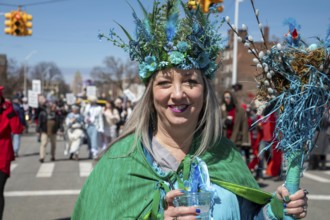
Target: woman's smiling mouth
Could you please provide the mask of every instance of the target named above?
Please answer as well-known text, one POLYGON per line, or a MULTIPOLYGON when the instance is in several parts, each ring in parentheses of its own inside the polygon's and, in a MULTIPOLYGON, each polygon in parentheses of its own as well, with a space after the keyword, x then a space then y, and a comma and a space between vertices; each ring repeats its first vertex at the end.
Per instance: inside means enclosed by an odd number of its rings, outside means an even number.
POLYGON ((188 105, 169 105, 169 109, 170 108, 172 112, 179 113, 183 112, 190 106, 188 105))

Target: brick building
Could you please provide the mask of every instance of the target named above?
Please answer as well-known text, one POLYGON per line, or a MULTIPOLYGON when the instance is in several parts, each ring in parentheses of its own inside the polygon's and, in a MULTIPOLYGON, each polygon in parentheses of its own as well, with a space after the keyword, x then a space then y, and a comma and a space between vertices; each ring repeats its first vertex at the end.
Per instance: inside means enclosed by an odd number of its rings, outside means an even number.
MULTIPOLYGON (((4 86, 5 85, 7 84, 7 58, 5 54, 0 54, 0 85, 4 86)), ((4 94, 6 94, 7 89, 5 88, 4 94)))
MULTIPOLYGON (((242 85, 242 90, 238 91, 237 94, 241 101, 249 102, 251 96, 255 95, 256 91, 256 82, 255 80, 256 68, 252 60, 253 60, 254 56, 252 54, 248 53, 248 49, 240 42, 238 42, 237 55, 237 82, 242 85)), ((221 98, 224 90, 232 88, 232 82, 233 60, 233 47, 234 33, 231 29, 228 32, 228 44, 224 51, 222 55, 222 65, 217 74, 217 78, 215 81, 215 86, 218 98, 221 98)), ((265 36, 266 42, 269 42, 269 27, 265 27, 263 31, 265 36)), ((239 30, 239 35, 243 40, 247 35, 247 31, 243 30, 239 30)), ((264 48, 264 43, 260 41, 261 42, 254 42, 257 48, 264 48)), ((270 44, 271 43, 267 43, 269 48, 270 44)))

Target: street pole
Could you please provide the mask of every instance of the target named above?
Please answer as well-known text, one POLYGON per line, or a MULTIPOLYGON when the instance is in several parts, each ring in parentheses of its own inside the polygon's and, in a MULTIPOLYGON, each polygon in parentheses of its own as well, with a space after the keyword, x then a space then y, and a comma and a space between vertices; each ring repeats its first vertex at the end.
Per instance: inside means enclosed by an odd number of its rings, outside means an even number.
MULTIPOLYGON (((233 52, 233 64, 232 81, 232 85, 235 85, 237 82, 237 57, 238 45, 237 38, 238 38, 236 34, 234 32, 233 52)), ((235 0, 235 19, 234 23, 236 32, 238 32, 238 25, 239 7, 239 3, 243 1, 244 0, 235 0)))
POLYGON ((28 61, 34 53, 37 53, 37 51, 35 50, 31 52, 25 57, 24 62, 23 70, 24 80, 24 89, 23 94, 24 92, 24 97, 27 97, 27 63, 28 61))

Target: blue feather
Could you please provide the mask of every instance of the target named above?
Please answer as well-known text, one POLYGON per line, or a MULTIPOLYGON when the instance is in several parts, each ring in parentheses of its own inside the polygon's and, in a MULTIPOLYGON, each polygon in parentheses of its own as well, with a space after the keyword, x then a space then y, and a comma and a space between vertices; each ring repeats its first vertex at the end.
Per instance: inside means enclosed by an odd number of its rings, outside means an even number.
POLYGON ((283 23, 283 25, 285 25, 289 26, 289 30, 291 34, 294 30, 295 28, 298 32, 301 28, 301 27, 297 22, 295 19, 290 17, 290 18, 285 19, 283 23))

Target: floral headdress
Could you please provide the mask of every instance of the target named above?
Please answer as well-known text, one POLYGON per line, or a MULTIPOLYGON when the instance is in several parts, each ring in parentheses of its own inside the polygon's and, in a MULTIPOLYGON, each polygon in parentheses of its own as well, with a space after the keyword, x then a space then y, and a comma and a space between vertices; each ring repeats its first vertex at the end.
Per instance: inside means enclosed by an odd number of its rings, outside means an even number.
POLYGON ((120 36, 111 29, 108 37, 99 33, 99 38, 105 38, 110 41, 116 46, 123 48, 129 55, 132 60, 139 62, 139 76, 145 83, 155 71, 172 67, 176 67, 182 69, 200 69, 210 80, 214 75, 219 65, 217 58, 220 51, 223 47, 221 35, 218 31, 221 25, 210 21, 209 14, 204 14, 200 8, 194 9, 188 9, 188 6, 179 0, 167 0, 162 5, 159 0, 154 1, 152 13, 148 13, 140 1, 138 0, 144 14, 144 18, 139 18, 133 8, 133 16, 136 26, 136 39, 134 39, 122 25, 118 24, 127 36, 130 43, 125 43, 120 36), (180 4, 185 15, 183 18, 180 18, 180 4))

